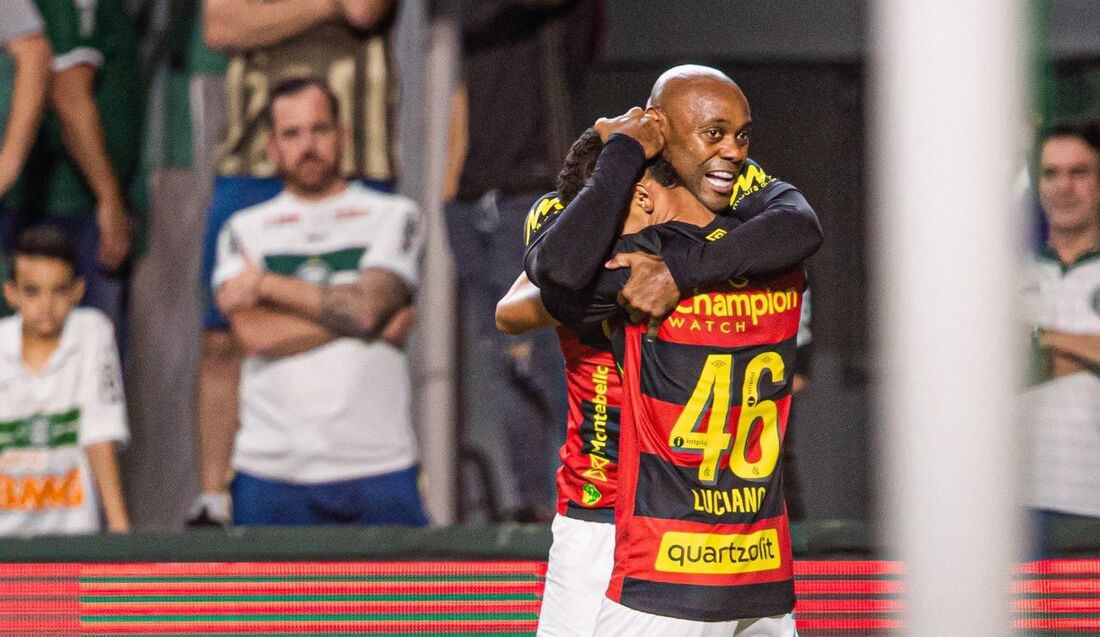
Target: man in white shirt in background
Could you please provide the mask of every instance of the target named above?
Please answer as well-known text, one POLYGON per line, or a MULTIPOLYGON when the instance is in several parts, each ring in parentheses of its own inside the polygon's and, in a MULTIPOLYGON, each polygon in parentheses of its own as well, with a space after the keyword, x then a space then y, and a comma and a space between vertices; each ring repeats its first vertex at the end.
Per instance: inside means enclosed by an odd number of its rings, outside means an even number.
POLYGON ((236 475, 231 486, 234 525, 370 524, 427 525, 416 484, 416 444, 410 420, 410 386, 405 351, 387 341, 385 326, 392 315, 410 302, 417 283, 422 242, 418 211, 413 201, 345 181, 337 171, 346 132, 338 123, 336 98, 322 79, 306 78, 285 81, 272 91, 268 107, 268 152, 286 187, 272 200, 233 214, 221 232, 213 281, 218 304, 247 352, 240 388, 241 417, 232 462, 236 475))
POLYGON ((1100 375, 1100 245, 1100 125, 1093 123, 1078 126, 1060 125, 1046 132, 1041 138, 1038 192, 1049 227, 1048 241, 1031 260, 1025 281, 1024 300, 1051 378, 1030 389, 1024 396, 1033 453, 1033 485, 1029 504, 1036 512, 1039 549, 1042 554, 1051 553, 1051 521, 1072 516, 1100 517, 1100 375))

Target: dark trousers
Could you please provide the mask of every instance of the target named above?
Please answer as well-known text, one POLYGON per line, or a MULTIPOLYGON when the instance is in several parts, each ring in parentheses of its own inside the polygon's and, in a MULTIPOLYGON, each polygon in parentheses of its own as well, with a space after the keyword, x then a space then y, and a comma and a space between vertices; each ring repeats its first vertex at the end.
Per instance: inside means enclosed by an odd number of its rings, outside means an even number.
POLYGON ((522 271, 523 229, 528 208, 542 193, 507 195, 491 192, 479 200, 448 203, 446 215, 450 244, 455 257, 461 306, 460 347, 462 353, 460 383, 464 406, 466 443, 479 448, 487 456, 505 467, 514 483, 514 498, 503 497, 514 506, 551 508, 554 500, 554 471, 556 467, 556 449, 562 439, 567 409, 564 380, 564 365, 553 329, 544 329, 517 336, 506 336, 495 329, 494 308, 522 271))

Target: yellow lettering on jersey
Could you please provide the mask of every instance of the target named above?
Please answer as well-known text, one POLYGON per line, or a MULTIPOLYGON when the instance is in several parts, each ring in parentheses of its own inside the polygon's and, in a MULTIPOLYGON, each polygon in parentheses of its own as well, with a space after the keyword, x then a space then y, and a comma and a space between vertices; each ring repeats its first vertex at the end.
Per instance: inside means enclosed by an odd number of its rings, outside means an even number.
POLYGON ((608 415, 607 410, 607 394, 610 369, 606 366, 601 365, 596 368, 591 377, 594 393, 591 401, 594 406, 593 426, 594 434, 592 439, 588 441, 590 447, 589 458, 590 468, 582 472, 582 476, 591 479, 606 482, 607 478, 606 469, 611 461, 606 456, 608 415))
POLYGON ((726 490, 708 489, 692 489, 693 497, 693 510, 713 515, 719 516, 731 513, 755 513, 759 511, 763 503, 766 492, 766 487, 744 487, 726 490))
MULTIPOLYGON (((736 292, 725 294, 717 293, 699 294, 684 300, 680 303, 674 312, 699 317, 730 318, 748 318, 754 326, 758 325, 760 318, 799 310, 800 296, 798 290, 792 287, 785 290, 775 291, 768 288, 763 291, 751 292, 736 292)), ((691 329, 702 329, 702 324, 697 328, 691 329)))
POLYGON ((526 219, 525 227, 524 244, 529 246, 532 234, 540 228, 546 217, 559 212, 564 209, 558 197, 548 197, 539 200, 530 210, 526 219))
POLYGON ((774 177, 768 175, 758 166, 754 164, 747 164, 738 177, 731 192, 730 203, 731 208, 736 210, 739 205, 744 198, 761 190, 774 180, 774 177))
POLYGON ((664 572, 709 575, 728 575, 779 569, 782 564, 777 529, 766 529, 752 534, 712 534, 669 531, 663 534, 654 567, 658 571, 664 572))

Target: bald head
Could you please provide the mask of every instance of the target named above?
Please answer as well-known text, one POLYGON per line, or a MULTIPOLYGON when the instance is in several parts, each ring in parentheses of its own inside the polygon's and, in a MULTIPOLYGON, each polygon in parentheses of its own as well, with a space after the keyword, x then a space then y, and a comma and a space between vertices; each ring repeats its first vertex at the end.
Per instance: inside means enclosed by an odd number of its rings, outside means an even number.
POLYGON ((657 114, 665 141, 663 155, 673 166, 689 190, 713 212, 720 213, 728 208, 734 181, 747 157, 751 117, 747 99, 735 82, 719 70, 701 65, 681 65, 664 72, 654 83, 647 107, 657 114))
POLYGON ((728 90, 734 90, 741 93, 735 82, 724 73, 715 68, 692 64, 687 64, 674 67, 666 71, 655 81, 650 94, 647 106, 663 108, 666 101, 682 95, 684 91, 695 85, 708 85, 719 90, 723 86, 728 90))

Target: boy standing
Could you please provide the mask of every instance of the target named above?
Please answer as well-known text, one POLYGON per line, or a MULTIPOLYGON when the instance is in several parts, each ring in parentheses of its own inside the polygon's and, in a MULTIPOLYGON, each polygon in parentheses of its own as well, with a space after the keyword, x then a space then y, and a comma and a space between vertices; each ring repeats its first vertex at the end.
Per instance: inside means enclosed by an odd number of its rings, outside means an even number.
POLYGON ((110 321, 98 309, 75 308, 84 293, 84 282, 77 272, 75 250, 63 233, 52 227, 38 227, 22 232, 13 251, 9 279, 4 284, 4 296, 18 314, 0 321, 0 535, 28 535, 93 533, 100 530, 100 500, 108 531, 128 532, 129 522, 122 494, 114 445, 129 439, 117 350, 110 321))

